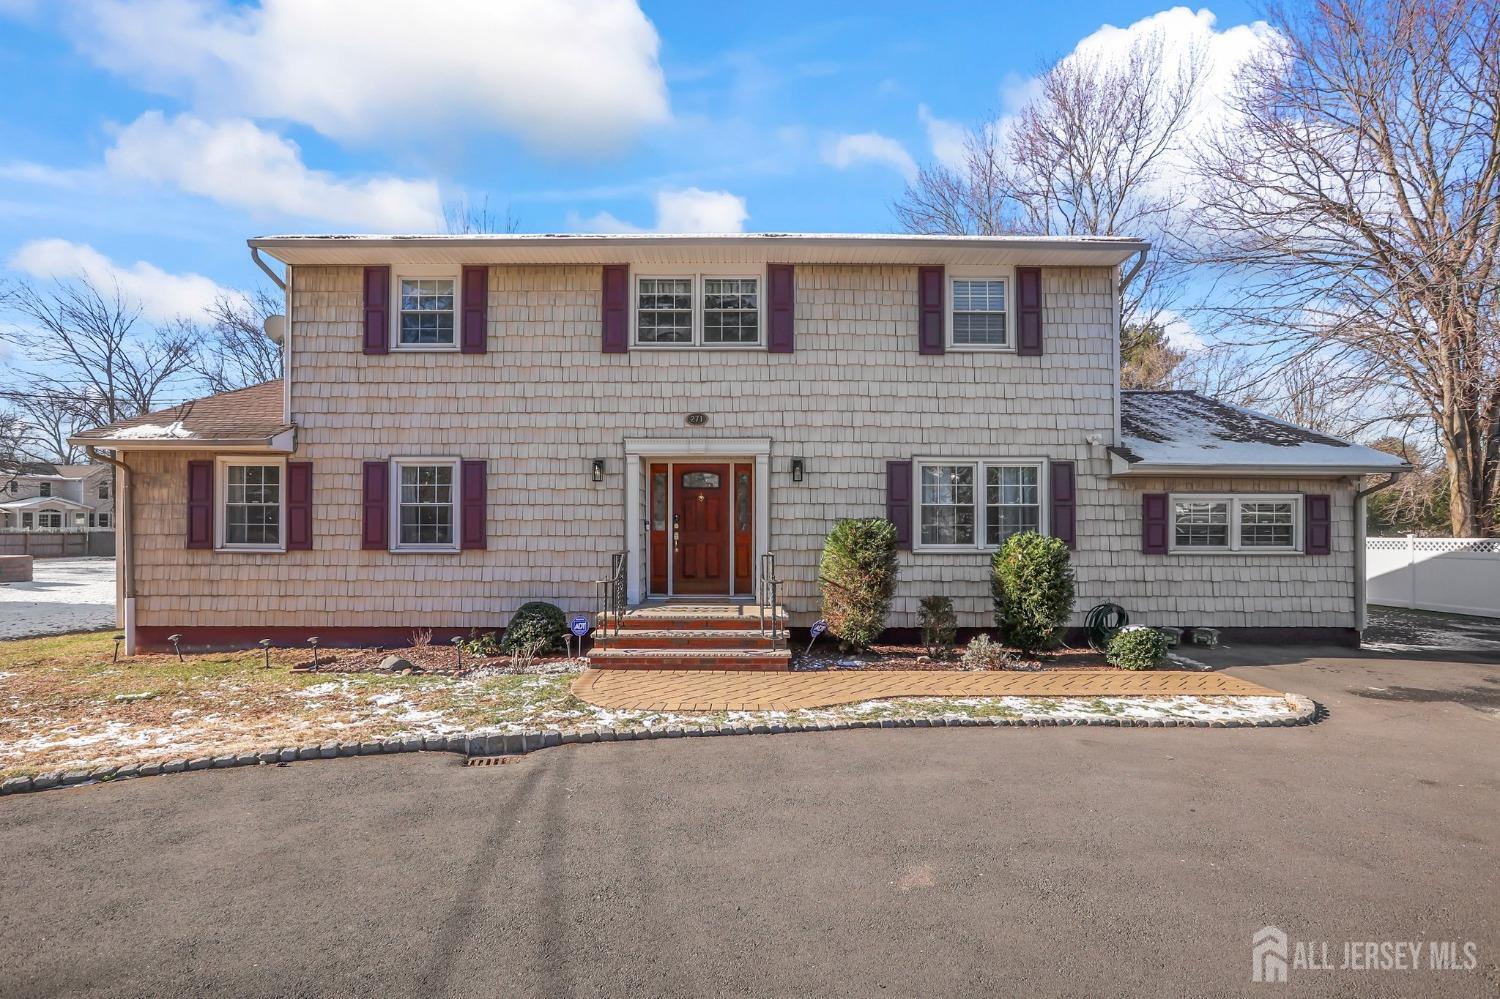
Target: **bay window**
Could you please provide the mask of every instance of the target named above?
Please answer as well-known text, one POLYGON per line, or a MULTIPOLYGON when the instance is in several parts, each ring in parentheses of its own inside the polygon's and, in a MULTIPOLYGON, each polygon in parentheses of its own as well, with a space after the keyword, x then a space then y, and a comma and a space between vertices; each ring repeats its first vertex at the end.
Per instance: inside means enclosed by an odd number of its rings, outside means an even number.
POLYGON ((1046 527, 1041 488, 1045 462, 998 459, 926 459, 916 461, 917 497, 917 550, 939 551, 992 550, 1001 546, 1012 535, 1028 531, 1042 533, 1046 527))

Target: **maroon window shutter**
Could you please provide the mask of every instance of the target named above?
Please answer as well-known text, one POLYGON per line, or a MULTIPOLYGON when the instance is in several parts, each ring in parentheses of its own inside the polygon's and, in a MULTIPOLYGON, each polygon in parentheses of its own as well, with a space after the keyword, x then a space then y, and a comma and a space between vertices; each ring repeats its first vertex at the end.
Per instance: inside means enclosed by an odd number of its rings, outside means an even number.
POLYGON ((1052 536, 1064 541, 1070 549, 1076 548, 1076 500, 1075 463, 1071 461, 1052 461, 1050 465, 1050 523, 1052 536))
POLYGON ((486 462, 482 460, 466 460, 461 463, 461 481, 460 498, 461 548, 465 550, 484 550, 487 546, 487 495, 486 462))
POLYGON ((461 280, 462 292, 461 296, 462 308, 460 352, 467 354, 482 354, 486 352, 487 338, 488 266, 464 266, 462 270, 461 280))
POLYGON ((364 268, 363 284, 364 302, 363 308, 364 322, 363 353, 368 354, 387 354, 389 349, 389 312, 390 268, 386 266, 369 266, 364 268))
POLYGON ((382 461, 368 461, 363 463, 363 493, 362 502, 363 518, 361 548, 368 550, 386 550, 389 546, 388 534, 389 530, 389 468, 387 463, 382 461))
POLYGON ((1033 267, 1016 268, 1018 290, 1017 299, 1017 327, 1018 331, 1017 354, 1023 356, 1041 356, 1043 352, 1041 269, 1033 267))
POLYGON ((1142 496, 1142 553, 1147 554, 1166 554, 1169 549, 1168 543, 1170 522, 1168 494, 1150 493, 1142 496))
POLYGON ((1331 497, 1327 494, 1309 494, 1304 497, 1304 508, 1305 554, 1313 556, 1328 556, 1331 552, 1331 497))
POLYGON ((288 551, 313 549, 312 538, 312 463, 305 461, 287 462, 286 469, 286 547, 288 551))
POLYGON ((909 461, 887 461, 886 516, 895 525, 897 549, 908 550, 912 549, 912 508, 913 464, 909 461))
POLYGON ((605 265, 603 269, 602 304, 602 353, 627 353, 629 348, 629 265, 605 265))
POLYGON ((925 355, 942 355, 945 351, 944 297, 945 271, 943 267, 919 267, 918 272, 919 321, 919 353, 925 355))
POLYGON ((214 467, 212 461, 198 460, 187 462, 188 495, 187 500, 187 532, 186 547, 190 549, 212 549, 214 541, 213 494, 214 467))
POLYGON ((794 352, 795 344, 795 267, 788 264, 771 264, 767 266, 768 300, 769 308, 767 348, 769 352, 794 352))

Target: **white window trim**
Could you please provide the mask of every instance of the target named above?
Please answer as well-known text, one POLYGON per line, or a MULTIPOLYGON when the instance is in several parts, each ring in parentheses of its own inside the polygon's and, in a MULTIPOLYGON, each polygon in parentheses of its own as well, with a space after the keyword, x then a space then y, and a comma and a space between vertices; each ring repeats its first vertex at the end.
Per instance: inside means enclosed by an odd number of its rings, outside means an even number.
POLYGON ((945 349, 950 352, 963 352, 1014 353, 1016 349, 1016 313, 1014 293, 1016 287, 1013 268, 990 268, 959 267, 949 268, 945 276, 946 283, 945 292, 945 349), (1002 345, 974 344, 957 344, 954 339, 955 328, 954 317, 954 282, 961 280, 999 280, 1005 283, 1005 321, 1006 343, 1002 345))
POLYGON ((1169 493, 1168 551, 1172 554, 1199 555, 1250 554, 1254 555, 1301 554, 1305 547, 1304 524, 1304 497, 1300 494, 1270 493, 1169 493), (1209 547, 1201 546, 1178 546, 1176 539, 1176 506, 1179 501, 1227 502, 1229 506, 1229 545, 1209 547), (1243 546, 1241 542, 1241 525, 1240 504, 1256 502, 1290 502, 1292 509, 1293 545, 1288 547, 1243 546))
POLYGON ((986 544, 988 507, 985 501, 984 468, 988 466, 1030 466, 1038 468, 1038 534, 1050 537, 1049 459, 1032 457, 913 457, 912 469, 913 515, 912 532, 912 549, 914 553, 940 554, 947 553, 991 553, 1000 547, 986 544), (922 506, 922 467, 932 465, 969 465, 975 467, 975 543, 968 545, 926 545, 921 542, 922 506))
POLYGON ((389 551, 393 553, 410 553, 414 552, 443 553, 459 552, 462 535, 462 504, 461 500, 462 484, 462 462, 460 458, 449 456, 400 456, 389 459, 388 488, 388 515, 389 551), (400 478, 401 467, 409 465, 449 465, 453 470, 451 499, 453 534, 452 543, 444 545, 418 544, 403 544, 400 540, 401 483, 400 478))
POLYGON ((630 340, 632 350, 647 350, 678 351, 690 349, 704 351, 764 351, 766 347, 767 281, 765 273, 747 272, 743 264, 726 265, 700 265, 680 270, 662 269, 630 273, 630 340), (755 280, 757 289, 757 340, 753 343, 708 343, 704 341, 705 278, 755 280), (678 279, 691 278, 691 321, 692 337, 689 342, 677 343, 642 342, 639 337, 639 282, 644 279, 678 279))
POLYGON ((445 265, 404 265, 391 268, 389 335, 391 351, 416 352, 458 352, 462 338, 462 274, 460 269, 445 265), (401 305, 400 286, 403 278, 417 280, 438 278, 452 280, 454 284, 454 338, 452 344, 402 344, 401 339, 401 305))
POLYGON ((286 536, 287 488, 286 463, 284 458, 264 456, 219 456, 215 462, 214 501, 214 545, 217 552, 284 552, 286 536), (231 465, 246 466, 275 466, 279 468, 279 488, 278 541, 275 545, 253 544, 230 544, 225 541, 225 529, 227 525, 227 471, 231 465))

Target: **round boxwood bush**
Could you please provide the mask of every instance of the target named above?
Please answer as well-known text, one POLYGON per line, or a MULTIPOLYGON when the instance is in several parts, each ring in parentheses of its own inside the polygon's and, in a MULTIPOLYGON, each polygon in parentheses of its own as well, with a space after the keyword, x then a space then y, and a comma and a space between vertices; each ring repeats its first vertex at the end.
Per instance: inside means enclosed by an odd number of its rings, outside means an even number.
POLYGON ((1074 574, 1067 545, 1058 538, 1041 536, 1032 531, 1011 536, 993 556, 991 566, 991 587, 997 625, 1006 643, 1024 652, 1031 652, 1051 647, 1059 629, 1071 613, 1075 595, 1074 574))
POLYGON ((543 651, 561 647, 568 632, 567 620, 562 610, 555 605, 544 601, 530 601, 518 608, 512 618, 501 643, 502 650, 511 655, 517 651, 517 642, 524 635, 530 645, 536 634, 535 625, 518 629, 518 625, 534 620, 539 622, 549 640, 543 651))
POLYGON ((1106 658, 1110 663, 1123 669, 1135 671, 1153 669, 1164 659, 1168 648, 1167 639, 1154 629, 1141 626, 1129 626, 1116 633, 1107 644, 1106 658))

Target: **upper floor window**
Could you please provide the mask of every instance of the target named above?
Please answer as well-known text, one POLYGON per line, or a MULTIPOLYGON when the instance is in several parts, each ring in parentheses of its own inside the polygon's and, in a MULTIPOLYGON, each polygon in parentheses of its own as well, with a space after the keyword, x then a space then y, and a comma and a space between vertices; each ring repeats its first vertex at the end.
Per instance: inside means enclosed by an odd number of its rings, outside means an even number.
POLYGON ((1010 344, 1007 304, 1008 300, 1008 280, 1000 276, 956 277, 951 280, 951 321, 949 325, 951 346, 955 348, 977 347, 996 348, 1008 348, 1010 344))
POLYGON ((219 531, 218 547, 228 549, 279 550, 283 545, 283 465, 279 462, 267 462, 263 459, 221 459, 219 465, 223 502, 219 531))
POLYGON ((1041 533, 1045 526, 1040 487, 1044 464, 1039 461, 981 460, 933 460, 917 461, 918 550, 988 550, 998 548, 1012 535, 1028 531, 1041 533))
POLYGON ((635 343, 640 346, 664 346, 693 345, 717 347, 755 347, 762 343, 761 278, 752 276, 696 275, 641 276, 635 279, 635 343))
POLYGON ((39 496, 44 497, 52 497, 52 483, 44 481, 44 482, 39 483, 39 496))
POLYGON ((109 499, 109 485, 106 481, 99 485, 97 492, 98 499, 109 499))
POLYGON ((429 350, 457 350, 458 308, 457 302, 458 274, 443 268, 411 267, 392 274, 396 307, 391 315, 394 329, 393 344, 398 349, 429 350))
POLYGON ((1172 551, 1195 552, 1295 552, 1301 550, 1301 497, 1286 495, 1173 495, 1172 500, 1172 551))
POLYGON ((12 494, 16 494, 18 491, 18 484, 13 478, 8 485, 8 491, 12 494))

